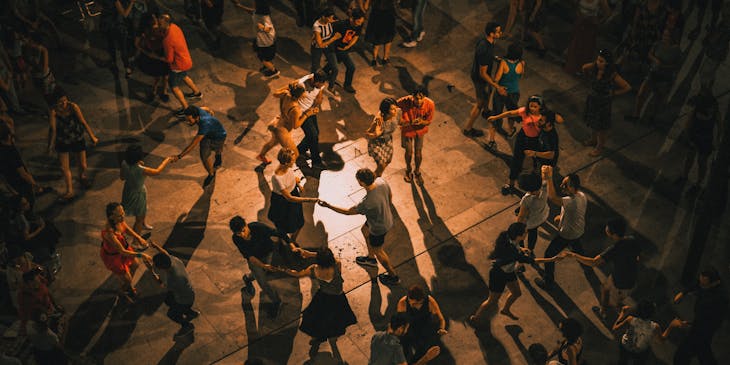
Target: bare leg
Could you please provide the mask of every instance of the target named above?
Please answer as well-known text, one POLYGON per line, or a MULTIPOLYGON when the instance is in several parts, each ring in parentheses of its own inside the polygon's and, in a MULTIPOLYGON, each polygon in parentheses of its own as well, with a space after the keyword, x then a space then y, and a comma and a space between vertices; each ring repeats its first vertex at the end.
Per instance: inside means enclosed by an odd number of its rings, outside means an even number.
POLYGON ((278 140, 274 134, 272 130, 272 135, 268 141, 263 145, 261 150, 259 154, 260 157, 265 157, 268 151, 272 148, 277 144, 279 143, 278 140))
POLYGON ((390 51, 392 43, 393 42, 389 42, 384 45, 384 50, 383 59, 385 60, 389 60, 390 51))
POLYGON ((638 91, 636 98, 634 109, 633 117, 639 118, 641 114, 641 110, 646 102, 646 98, 648 93, 648 86, 646 81, 643 81, 638 91))
POLYGON ((189 76, 185 76, 183 80, 183 81, 192 91, 192 92, 196 93, 196 94, 200 92, 200 91, 197 87, 193 81, 189 76))
POLYGON ((522 294, 519 285, 519 281, 508 282, 506 285, 510 292, 505 303, 504 307, 500 313, 505 315, 513 319, 519 319, 510 311, 511 307, 515 302, 522 294))
POLYGON ((262 65, 267 69, 271 71, 273 71, 276 69, 273 63, 274 62, 268 61, 262 61, 262 65))
POLYGON ((501 297, 502 293, 500 292, 494 292, 490 291, 487 299, 481 303, 475 314, 470 317, 470 321, 479 321, 484 312, 496 305, 501 297))
POLYGON ((185 109, 189 106, 179 86, 176 86, 171 88, 172 92, 175 97, 180 103, 182 108, 185 109))
MULTIPOLYGON (((422 145, 417 145, 416 150, 414 156, 415 163, 414 172, 417 174, 421 173, 420 172, 420 168, 422 160, 422 145)), ((423 138, 426 136, 422 136, 418 138, 423 138)), ((414 144, 416 144, 415 141, 414 139, 414 144)))
POLYGON ((410 175, 411 169, 411 162, 413 154, 413 139, 409 137, 406 141, 405 153, 404 154, 406 166, 406 173, 410 175))
POLYGON ((88 177, 86 176, 87 166, 86 151, 82 151, 78 153, 79 165, 79 178, 83 180, 84 180, 88 177))
POLYGON ((378 45, 374 45, 373 48, 373 61, 376 61, 378 57, 379 49, 382 46, 378 45))
POLYGON ((476 120, 479 116, 480 115, 482 110, 486 108, 486 101, 480 100, 478 100, 476 104, 472 107, 469 118, 466 123, 464 127, 464 130, 471 130, 476 120))
POLYGON ((301 231, 301 227, 291 234, 291 240, 295 242, 296 242, 298 236, 301 231))
POLYGON ((398 276, 394 268, 391 264, 389 257, 382 247, 373 247, 369 246, 369 250, 374 254, 377 259, 383 266, 388 272, 391 276, 398 276))
POLYGON ((504 30, 505 36, 509 36, 514 25, 517 14, 518 6, 518 0, 510 0, 508 17, 507 20, 504 30))
POLYGON ((59 152, 58 156, 65 182, 66 186, 66 192, 63 197, 68 199, 74 195, 72 179, 72 175, 70 169, 70 161, 69 153, 65 152, 59 152))

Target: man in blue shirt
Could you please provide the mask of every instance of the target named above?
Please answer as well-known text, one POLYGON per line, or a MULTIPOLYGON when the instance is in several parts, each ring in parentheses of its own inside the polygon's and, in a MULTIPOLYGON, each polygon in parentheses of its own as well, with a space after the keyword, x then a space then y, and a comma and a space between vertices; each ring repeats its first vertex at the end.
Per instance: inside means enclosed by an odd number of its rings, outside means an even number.
POLYGON ((215 176, 215 170, 222 164, 222 150, 227 134, 224 128, 218 119, 213 116, 213 111, 206 107, 190 106, 184 110, 185 118, 189 125, 193 125, 198 124, 198 133, 191 143, 178 155, 174 158, 174 162, 180 159, 192 150, 198 144, 200 144, 200 158, 208 174, 203 185, 205 187, 209 185, 215 176), (215 161, 211 157, 211 151, 215 151, 215 161))

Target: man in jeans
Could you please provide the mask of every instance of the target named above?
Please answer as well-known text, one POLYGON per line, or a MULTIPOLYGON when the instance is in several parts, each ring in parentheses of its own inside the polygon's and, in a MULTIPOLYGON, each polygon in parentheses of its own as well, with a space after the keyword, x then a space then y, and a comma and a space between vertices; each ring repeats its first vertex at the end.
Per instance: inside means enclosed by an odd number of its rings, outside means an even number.
POLYGON ((176 333, 174 338, 177 340, 187 335, 195 329, 191 321, 199 316, 201 312, 191 309, 195 299, 195 294, 183 262, 178 258, 171 255, 163 248, 157 244, 150 241, 150 243, 159 253, 153 256, 153 260, 154 268, 161 270, 165 278, 164 285, 168 290, 165 302, 169 308, 166 316, 183 327, 176 333))
POLYGON ((357 171, 356 178, 360 186, 366 190, 366 195, 360 203, 347 209, 333 206, 326 202, 320 200, 319 204, 324 207, 329 208, 341 214, 350 215, 362 214, 366 216, 366 223, 362 228, 362 232, 365 238, 368 252, 367 256, 356 256, 356 264, 377 267, 378 260, 388 272, 377 276, 384 285, 396 285, 401 281, 391 263, 389 257, 383 248, 386 233, 393 225, 393 216, 391 210, 392 193, 388 183, 380 177, 376 178, 374 172, 366 168, 357 171))
MULTIPOLYGON (((555 188, 553 180, 553 166, 542 166, 543 181, 547 181, 548 195, 548 201, 561 207, 561 214, 554 218, 555 223, 558 224, 558 234, 550 243, 543 256, 547 258, 557 256, 564 248, 569 247, 575 252, 582 254, 583 250, 579 242, 585 230, 585 217, 587 205, 587 198, 581 190, 580 179, 577 174, 570 174, 562 180, 560 187, 564 196, 559 196, 555 188)), ((537 285, 546 290, 554 288, 555 284, 554 275, 555 263, 545 263, 545 272, 543 278, 537 278, 535 281, 537 285)))
MULTIPOLYGON (((501 95, 506 96, 507 94, 506 89, 495 81, 491 77, 494 59, 494 45, 497 39, 500 39, 502 35, 502 28, 498 23, 490 22, 485 26, 484 35, 477 41, 471 72, 471 77, 475 89, 477 102, 472 109, 469 118, 466 123, 463 130, 463 134, 469 137, 479 137, 484 135, 483 131, 472 127, 480 113, 490 113, 488 103, 492 87, 501 95)), ((490 134, 489 143, 489 148, 493 148, 497 145, 494 141, 494 128, 490 123, 489 130, 490 134)))
MULTIPOLYGON (((344 64, 346 69, 343 89, 351 94, 357 92, 352 86, 352 82, 355 70, 355 66, 349 54, 350 49, 356 44, 362 31, 363 24, 365 19, 365 14, 359 7, 352 10, 348 19, 341 20, 334 23, 333 30, 336 34, 340 34, 341 37, 335 45, 336 60, 344 64)), ((326 68, 334 67, 338 67, 337 63, 333 64, 328 63, 326 68)))
POLYGON ((188 107, 186 97, 194 99, 200 99, 202 94, 193 81, 187 73, 192 67, 193 63, 189 52, 185 37, 182 31, 176 24, 172 23, 171 18, 169 14, 162 14, 159 19, 160 32, 164 35, 163 42, 163 48, 165 52, 165 60, 170 66, 170 72, 168 80, 169 85, 174 95, 181 105, 181 109, 175 112, 177 116, 182 117, 185 111, 188 107), (183 95, 179 85, 184 82, 193 92, 183 95))
POLYGON ((423 16, 426 6, 427 0, 416 0, 413 9, 413 27, 412 32, 408 41, 403 43, 402 46, 408 48, 412 48, 417 46, 418 42, 422 41, 426 33, 423 27, 423 16))
POLYGON ((213 111, 206 107, 202 107, 190 106, 184 110, 184 114, 189 125, 198 125, 198 133, 191 143, 178 155, 172 161, 179 160, 192 150, 198 144, 200 144, 200 158, 208 174, 203 185, 205 187, 211 183, 215 176, 215 171, 222 163, 222 151, 227 134, 225 129, 217 118, 213 117, 213 111), (210 156, 212 151, 215 151, 215 161, 210 156))
POLYGON ((331 8, 327 8, 322 11, 318 20, 313 24, 312 28, 311 61, 311 72, 316 72, 320 67, 321 56, 324 55, 329 66, 326 70, 329 75, 329 84, 328 88, 330 92, 335 93, 334 88, 338 72, 336 55, 333 45, 343 35, 334 33, 333 26, 335 19, 335 13, 331 8))
MULTIPOLYGON (((299 79, 297 82, 305 88, 303 95, 298 99, 298 103, 303 114, 309 110, 318 111, 321 105, 323 98, 322 90, 324 89, 327 75, 323 70, 319 70, 314 73, 307 75, 299 79)), ((297 147, 300 157, 304 158, 306 151, 310 152, 313 168, 323 170, 327 168, 326 164, 321 159, 319 148, 319 130, 317 117, 317 113, 310 112, 310 116, 304 121, 301 127, 305 135, 297 147)))
POLYGON ((282 303, 278 294, 269 284, 267 272, 274 272, 278 270, 271 265, 274 251, 283 239, 288 244, 287 248, 293 253, 297 253, 304 258, 316 257, 316 253, 301 249, 291 242, 288 236, 280 233, 274 228, 258 222, 247 223, 241 216, 235 216, 229 222, 229 227, 233 233, 232 238, 234 244, 247 261, 251 274, 243 277, 245 285, 242 290, 253 297, 255 290, 251 284, 255 279, 263 291, 272 302, 268 315, 272 318, 278 316, 282 303))

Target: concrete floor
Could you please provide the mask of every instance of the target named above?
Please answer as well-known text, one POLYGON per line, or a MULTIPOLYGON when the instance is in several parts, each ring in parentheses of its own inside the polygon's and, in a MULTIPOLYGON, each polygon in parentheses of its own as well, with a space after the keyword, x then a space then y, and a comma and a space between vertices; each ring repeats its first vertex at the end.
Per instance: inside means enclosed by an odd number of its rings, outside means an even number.
MULTIPOLYGON (((134 307, 115 302, 116 282, 97 256, 105 203, 120 200, 122 184, 118 177, 120 154, 130 143, 140 143, 151 155, 145 160, 151 165, 180 152, 195 135, 195 129, 177 121, 170 113, 178 104, 146 104, 141 100, 151 80, 138 72, 130 80, 95 66, 89 55, 104 54, 99 48, 63 56, 65 87, 84 112, 102 142, 88 153, 93 186, 70 205, 58 205, 52 196, 42 197, 39 207, 54 218, 63 235, 61 248, 63 268, 52 290, 70 314, 66 347, 89 363, 126 364, 239 364, 249 357, 261 357, 269 364, 302 364, 308 360, 309 337, 297 330, 300 314, 312 297, 311 280, 277 276, 272 282, 286 302, 277 319, 265 316, 266 301, 241 295, 242 276, 249 269, 231 242, 227 221, 234 215, 266 222, 272 167, 255 172, 257 151, 267 138, 266 124, 279 113, 271 91, 308 72, 310 31, 295 26, 290 2, 274 2, 273 17, 279 36, 279 78, 266 82, 256 70, 260 67, 249 47, 252 35, 250 18, 227 4, 223 49, 211 52, 202 33, 185 19, 179 21, 187 36, 195 66, 191 74, 205 96, 198 104, 213 108, 229 133, 222 166, 214 184, 205 190, 201 187, 205 172, 194 151, 160 176, 148 179, 149 223, 155 227, 151 237, 185 261, 197 295, 196 306, 203 314, 195 322, 194 341, 174 342, 172 336, 179 328, 166 318, 162 292, 145 269, 137 273, 141 299, 134 307)), ((516 219, 512 213, 520 198, 500 195, 499 188, 506 180, 510 144, 498 136, 499 154, 484 149, 485 139, 466 139, 460 131, 475 98, 468 73, 474 44, 487 19, 505 19, 504 3, 434 0, 426 11, 426 38, 416 49, 393 48, 391 66, 371 68, 364 53, 352 55, 358 68, 353 85, 359 92, 326 100, 319 121, 323 150, 333 169, 306 178, 304 193, 340 206, 351 206, 365 194, 353 178, 356 169, 373 166, 363 135, 382 98, 403 96, 416 83, 426 84, 438 110, 424 147, 423 187, 404 183, 403 149, 395 147, 394 160, 383 176, 392 186, 396 223, 385 244, 402 277, 402 285, 391 288, 371 283, 368 272, 352 262, 366 251, 360 229, 364 218, 342 216, 318 206, 305 205, 306 224, 299 240, 304 247, 329 246, 343 262, 345 290, 359 321, 338 341, 341 354, 349 364, 367 364, 370 336, 383 327, 410 284, 426 284, 447 318, 449 333, 442 338, 445 347, 435 364, 527 364, 527 347, 536 342, 552 349, 560 338, 556 323, 566 316, 577 317, 586 328, 584 357, 592 364, 608 364, 617 358, 617 335, 592 312, 603 270, 584 270, 572 260, 557 264, 558 290, 548 293, 532 284, 537 273, 529 268, 521 280, 523 294, 513 309, 519 320, 497 315, 486 329, 474 330, 464 322, 486 296, 490 261, 486 258, 498 233, 516 219)), ((680 75, 674 103, 657 129, 625 123, 621 118, 633 104, 633 96, 617 98, 608 155, 591 159, 580 142, 589 136, 581 117, 587 82, 564 74, 552 55, 544 61, 527 51, 528 74, 522 83, 524 97, 539 92, 567 121, 559 129, 561 148, 560 172, 579 172, 590 200, 584 246, 591 255, 608 246, 601 230, 606 220, 620 214, 630 221, 636 235, 647 248, 635 297, 650 296, 660 302, 663 327, 676 314, 691 316, 691 302, 671 307, 667 301, 677 288, 688 239, 686 229, 694 214, 694 196, 673 183, 686 150, 676 137, 686 111, 678 106, 698 88, 695 73, 701 58, 699 42, 684 42, 689 57, 680 75)), ((32 173, 61 192, 63 185, 55 159, 45 156, 45 120, 20 118, 18 143, 32 173)), ((548 43, 562 49, 571 25, 552 16, 549 28, 555 39, 548 43)), ((727 248, 711 243, 704 262, 721 265, 727 278, 727 248)), ((653 347, 656 363, 669 364, 678 335, 653 347)), ((718 71, 715 93, 721 95, 720 105, 727 105, 727 61, 718 71)), ((722 363, 730 363, 730 355, 720 350, 730 344, 727 322, 714 344, 722 363)), ((334 364, 328 344, 324 344, 312 364, 334 364)), ((541 229, 536 253, 542 253, 555 229, 541 229)), ((712 232, 717 241, 728 236, 727 224, 712 232)), ((508 43, 499 43, 500 54, 508 43)))

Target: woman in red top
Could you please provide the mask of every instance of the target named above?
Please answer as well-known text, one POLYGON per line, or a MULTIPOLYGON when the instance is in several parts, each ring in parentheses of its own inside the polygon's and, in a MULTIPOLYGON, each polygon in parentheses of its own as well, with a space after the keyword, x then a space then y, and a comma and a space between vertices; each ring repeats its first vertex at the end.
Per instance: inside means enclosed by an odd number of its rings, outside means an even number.
POLYGON ((106 209, 107 222, 105 227, 101 232, 102 238, 102 242, 100 250, 100 256, 105 265, 113 274, 119 278, 122 284, 121 292, 130 302, 135 297, 137 292, 132 283, 132 275, 138 266, 137 258, 142 258, 149 267, 152 258, 149 255, 136 251, 126 240, 124 233, 127 232, 135 239, 146 247, 149 244, 124 221, 125 212, 120 203, 115 202, 107 204, 106 209))
POLYGON ((539 126, 543 117, 542 113, 546 109, 542 97, 534 95, 528 99, 527 106, 512 110, 487 118, 488 123, 489 122, 507 117, 521 117, 522 127, 516 136, 512 159, 510 165, 510 170, 508 183, 502 187, 502 194, 507 195, 519 192, 514 187, 516 181, 522 169, 526 155, 525 151, 530 151, 529 157, 535 157, 535 151, 539 151, 539 136, 540 130, 539 126))

